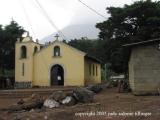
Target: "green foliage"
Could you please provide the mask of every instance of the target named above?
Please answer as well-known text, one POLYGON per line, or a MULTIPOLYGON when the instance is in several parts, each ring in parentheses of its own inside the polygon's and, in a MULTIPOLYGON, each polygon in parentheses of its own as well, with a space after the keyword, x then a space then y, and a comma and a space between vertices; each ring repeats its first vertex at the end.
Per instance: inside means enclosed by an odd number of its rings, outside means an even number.
POLYGON ((6 70, 6 69, 4 69, 4 73, 2 73, 2 70, 0 69, 0 77, 4 76, 3 77, 13 77, 15 73, 15 71, 14 70, 6 70), (5 73, 5 74, 4 74, 5 73))
POLYGON ((89 54, 90 55, 95 57, 101 60, 103 64, 106 58, 105 57, 105 51, 104 42, 106 41, 100 40, 91 40, 82 38, 80 39, 75 39, 68 42, 68 44, 76 48, 89 54))
POLYGON ((106 76, 104 75, 106 75, 104 69, 101 69, 101 80, 106 80, 106 76))
POLYGON ((118 73, 123 73, 127 72, 128 68, 128 61, 130 54, 130 50, 125 50, 121 47, 123 44, 137 42, 160 37, 160 2, 156 1, 157 2, 152 2, 151 0, 148 0, 144 1, 137 1, 130 5, 126 5, 122 8, 118 7, 111 7, 107 8, 107 10, 110 15, 110 17, 105 21, 96 25, 96 27, 100 29, 99 38, 105 41, 106 57, 105 62, 107 63, 111 63, 111 69, 118 73))
POLYGON ((11 21, 10 24, 3 27, 4 26, 0 25, 0 59, 1 57, 0 62, 0 66, 2 74, 4 74, 6 68, 7 69, 13 69, 15 65, 15 43, 17 40, 17 38, 21 38, 22 34, 26 31, 14 21, 11 21))

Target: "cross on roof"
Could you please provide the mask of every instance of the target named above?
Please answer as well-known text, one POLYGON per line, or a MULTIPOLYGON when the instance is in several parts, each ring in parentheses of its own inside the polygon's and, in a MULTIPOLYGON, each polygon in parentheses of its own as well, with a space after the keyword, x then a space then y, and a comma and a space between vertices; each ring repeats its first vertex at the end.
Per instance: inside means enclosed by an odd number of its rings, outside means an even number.
POLYGON ((57 41, 60 36, 57 34, 54 36, 56 39, 57 41))

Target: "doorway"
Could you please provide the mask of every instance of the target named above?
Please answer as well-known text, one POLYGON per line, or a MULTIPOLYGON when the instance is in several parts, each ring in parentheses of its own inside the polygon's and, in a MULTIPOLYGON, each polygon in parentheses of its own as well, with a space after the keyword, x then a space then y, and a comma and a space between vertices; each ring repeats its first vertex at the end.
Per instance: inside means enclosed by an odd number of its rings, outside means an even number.
POLYGON ((50 74, 51 72, 50 76, 51 80, 50 78, 51 81, 50 82, 51 86, 57 86, 55 85, 60 86, 58 85, 63 86, 64 84, 64 70, 62 66, 57 64, 53 66, 52 66, 51 70, 50 74))

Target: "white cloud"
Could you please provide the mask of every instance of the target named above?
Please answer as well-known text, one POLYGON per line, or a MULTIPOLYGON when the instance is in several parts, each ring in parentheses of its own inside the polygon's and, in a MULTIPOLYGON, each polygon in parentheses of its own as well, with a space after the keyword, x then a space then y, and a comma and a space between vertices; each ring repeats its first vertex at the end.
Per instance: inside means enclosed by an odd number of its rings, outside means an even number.
MULTIPOLYGON (((27 30, 29 30, 34 38, 38 38, 40 39, 54 32, 55 32, 55 30, 48 21, 43 15, 37 4, 36 5, 35 0, 0 0, 0 16, 1 14, 0 24, 6 25, 10 22, 12 18, 16 21, 27 30), (28 17, 28 20, 27 18, 23 8, 24 7, 28 17), (32 31, 30 24, 32 25, 32 28, 34 32, 34 35, 32 31)), ((38 0, 42 5, 54 23, 61 29, 70 24, 87 24, 89 23, 95 25, 96 23, 104 20, 104 18, 100 17, 80 3, 78 0, 38 0)), ((108 16, 105 9, 110 6, 122 6, 125 4, 129 4, 136 0, 85 0, 81 0, 91 7, 95 9, 102 14, 108 17, 108 16)))

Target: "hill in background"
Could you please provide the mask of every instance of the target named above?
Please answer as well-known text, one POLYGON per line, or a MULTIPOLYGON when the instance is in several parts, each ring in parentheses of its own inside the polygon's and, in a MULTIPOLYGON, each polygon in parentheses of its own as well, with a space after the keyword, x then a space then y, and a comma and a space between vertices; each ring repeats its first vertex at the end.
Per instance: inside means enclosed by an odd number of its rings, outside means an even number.
MULTIPOLYGON (((62 30, 63 34, 65 35, 68 40, 75 39, 75 38, 78 39, 82 37, 87 37, 89 39, 94 39, 98 38, 98 36, 99 30, 95 28, 96 27, 92 24, 80 24, 76 25, 72 25, 67 27, 62 30)), ((45 37, 41 40, 42 43, 55 40, 55 37, 54 37, 56 33, 54 33, 50 35, 45 37)))

